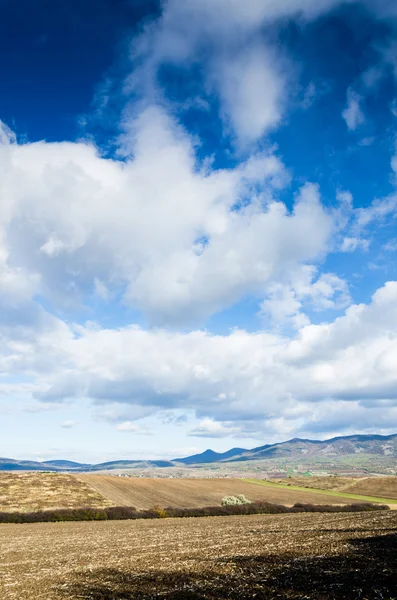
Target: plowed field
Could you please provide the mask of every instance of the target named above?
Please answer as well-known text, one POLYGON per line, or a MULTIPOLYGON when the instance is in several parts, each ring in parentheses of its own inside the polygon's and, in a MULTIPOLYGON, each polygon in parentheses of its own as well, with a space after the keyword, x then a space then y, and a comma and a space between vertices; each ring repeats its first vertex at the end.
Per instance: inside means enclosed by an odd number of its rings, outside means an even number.
POLYGON ((266 515, 239 517, 213 517, 194 519, 167 519, 143 521, 125 521, 21 525, 0 525, 0 599, 5 600, 145 600, 153 599, 178 600, 230 599, 235 600, 347 600, 392 600, 397 589, 397 513, 392 510, 378 513, 266 515))
POLYGON ((319 504, 351 504, 354 500, 338 496, 322 494, 307 490, 303 491, 290 490, 284 487, 266 487, 236 479, 163 479, 123 477, 87 474, 79 476, 82 481, 90 486, 114 505, 134 506, 138 509, 148 509, 155 506, 170 507, 190 508, 220 505, 224 496, 243 494, 251 501, 261 500, 280 504, 291 505, 297 502, 319 504))

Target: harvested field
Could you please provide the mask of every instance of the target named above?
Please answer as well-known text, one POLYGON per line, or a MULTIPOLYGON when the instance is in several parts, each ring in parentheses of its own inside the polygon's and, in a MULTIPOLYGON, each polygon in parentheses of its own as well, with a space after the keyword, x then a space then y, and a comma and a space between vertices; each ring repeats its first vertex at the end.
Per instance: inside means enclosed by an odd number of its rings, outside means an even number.
POLYGON ((362 478, 354 481, 344 488, 343 487, 343 492, 365 495, 372 496, 378 496, 397 499, 397 477, 369 477, 367 478, 362 478))
POLYGON ((0 511, 12 512, 10 511, 30 512, 40 510, 60 509, 60 508, 99 507, 109 506, 109 502, 83 481, 78 479, 74 475, 54 473, 47 473, 27 472, 25 473, 0 473, 0 511))
POLYGON ((125 506, 133 506, 139 509, 148 509, 155 506, 187 508, 195 508, 220 505, 223 497, 233 495, 244 494, 250 501, 266 501, 279 504, 292 505, 298 502, 318 504, 350 504, 353 500, 342 497, 325 495, 310 491, 301 491, 291 490, 281 487, 265 487, 237 479, 163 479, 123 477, 87 474, 79 477, 82 481, 90 486, 114 505, 125 506))
POLYGON ((289 486, 297 486, 312 489, 317 489, 335 491, 341 491, 362 479, 358 477, 322 476, 313 476, 311 477, 291 477, 280 479, 272 478, 271 482, 289 486))
POLYGON ((277 515, 148 521, 127 521, 95 523, 71 523, 0 526, 0 559, 2 570, 0 597, 5 600, 139 600, 159 598, 170 600, 192 600, 220 598, 238 600, 258 599, 315 600, 392 600, 397 588, 397 513, 390 511, 380 513, 277 515))
POLYGON ((374 497, 388 498, 397 500, 397 476, 383 477, 363 477, 359 478, 343 477, 334 477, 309 477, 291 478, 280 480, 271 480, 282 485, 304 487, 310 489, 318 489, 374 497))

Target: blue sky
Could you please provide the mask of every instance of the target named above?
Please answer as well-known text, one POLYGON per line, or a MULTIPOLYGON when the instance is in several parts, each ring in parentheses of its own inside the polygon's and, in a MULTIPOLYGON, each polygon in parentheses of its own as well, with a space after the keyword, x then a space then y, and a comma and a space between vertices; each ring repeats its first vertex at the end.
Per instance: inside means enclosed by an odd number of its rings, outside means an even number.
POLYGON ((0 0, 0 427, 0 456, 95 461, 117 458, 176 457, 213 447, 217 450, 275 442, 296 436, 317 438, 359 432, 394 433, 397 427, 397 226, 397 7, 388 0, 251 0, 201 0, 149 2, 141 0, 55 1, 0 0))

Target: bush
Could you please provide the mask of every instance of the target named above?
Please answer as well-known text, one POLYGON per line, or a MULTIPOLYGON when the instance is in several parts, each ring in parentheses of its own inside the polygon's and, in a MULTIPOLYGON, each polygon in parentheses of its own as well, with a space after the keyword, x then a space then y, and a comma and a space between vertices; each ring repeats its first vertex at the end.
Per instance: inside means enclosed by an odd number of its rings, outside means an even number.
POLYGON ((240 494, 242 495, 232 496, 227 496, 222 499, 222 506, 235 506, 240 505, 251 504, 251 501, 247 499, 244 495, 240 494))
POLYGON ((264 502, 250 502, 246 499, 246 503, 225 504, 221 506, 197 508, 163 508, 155 507, 151 509, 138 511, 133 507, 113 507, 102 509, 85 508, 79 509, 64 509, 26 513, 18 512, 0 512, 0 523, 24 523, 47 522, 84 521, 142 519, 175 518, 238 515, 269 514, 280 514, 310 512, 332 513, 347 512, 357 512, 389 510, 387 505, 365 503, 345 505, 317 505, 297 503, 292 507, 264 502))

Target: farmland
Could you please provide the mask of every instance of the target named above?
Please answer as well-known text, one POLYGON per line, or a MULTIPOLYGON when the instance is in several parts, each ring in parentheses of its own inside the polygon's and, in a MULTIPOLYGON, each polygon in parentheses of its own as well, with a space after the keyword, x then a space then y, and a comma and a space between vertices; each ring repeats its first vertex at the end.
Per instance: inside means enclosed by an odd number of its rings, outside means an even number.
POLYGON ((109 505, 108 501, 86 483, 80 480, 73 475, 66 474, 29 472, 23 473, 4 473, 0 474, 0 510, 9 512, 16 511, 26 512, 31 511, 66 508, 76 509, 82 506, 89 507, 100 507, 109 505))
POLYGON ((328 495, 309 490, 297 491, 281 486, 263 486, 237 479, 164 479, 119 477, 89 474, 80 476, 83 482, 88 484, 111 503, 117 505, 133 506, 139 509, 148 509, 154 506, 190 508, 220 505, 223 496, 242 494, 252 501, 266 501, 280 504, 291 505, 297 502, 319 504, 344 504, 351 503, 352 499, 341 496, 328 495))
MULTIPOLYGON (((267 480, 249 479, 245 481, 271 489, 279 491, 282 490, 288 490, 291 494, 312 493, 315 495, 323 495, 329 499, 333 498, 333 503, 339 503, 340 498, 347 500, 359 502, 380 502, 397 508, 397 500, 393 495, 389 498, 378 496, 382 486, 377 486, 376 481, 374 477, 374 481, 370 482, 358 489, 352 485, 343 487, 337 491, 331 489, 327 486, 323 490, 319 483, 316 488, 311 488, 307 483, 305 487, 296 484, 300 482, 293 479, 285 481, 277 482, 267 480), (364 491, 371 492, 376 495, 369 496, 363 494, 364 491)), ((387 486, 383 486, 383 492, 389 491, 396 494, 396 478, 387 486)))
POLYGON ((294 478, 289 479, 279 480, 280 484, 291 486, 296 486, 308 488, 314 488, 336 492, 362 495, 367 496, 374 496, 386 498, 397 499, 397 477, 364 477, 360 478, 328 477, 294 478))
POLYGON ((195 479, 141 478, 91 474, 79 474, 37 473, 0 473, 0 511, 11 512, 15 511, 30 512, 41 510, 91 508, 102 508, 110 506, 132 506, 140 510, 147 510, 156 506, 182 508, 199 508, 209 506, 219 506, 224 496, 243 494, 251 501, 265 501, 278 504, 292 505, 296 502, 318 504, 347 504, 352 502, 373 501, 365 495, 384 498, 383 503, 393 503, 397 497, 397 478, 366 478, 360 479, 326 478, 284 479, 280 485, 270 482, 257 480, 247 481, 240 479, 223 478, 195 479), (305 488, 304 486, 317 486, 318 490, 305 488), (352 498, 351 493, 359 495, 352 498))
POLYGON ((2 570, 0 597, 5 600, 117 600, 163 598, 170 600, 227 598, 247 600, 251 598, 296 600, 304 598, 313 600, 376 599, 390 600, 397 588, 397 565, 395 559, 397 548, 397 514, 394 510, 377 513, 274 515, 235 517, 212 517, 204 519, 164 519, 157 521, 127 521, 22 525, 4 525, 0 527, 0 559, 2 570))

